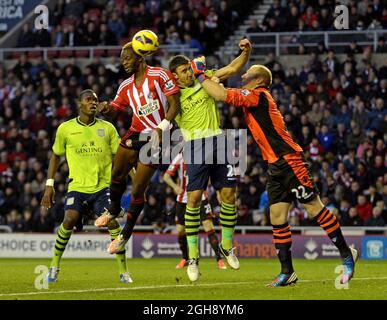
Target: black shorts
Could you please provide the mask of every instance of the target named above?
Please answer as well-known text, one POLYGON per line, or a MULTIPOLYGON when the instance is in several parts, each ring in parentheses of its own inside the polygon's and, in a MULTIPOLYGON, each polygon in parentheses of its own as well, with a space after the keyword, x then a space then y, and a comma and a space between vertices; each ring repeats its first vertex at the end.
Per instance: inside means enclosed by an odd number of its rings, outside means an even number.
POLYGON ((82 214, 88 214, 91 212, 99 216, 104 212, 104 209, 108 207, 110 203, 110 188, 106 188, 96 193, 88 194, 75 191, 71 191, 66 194, 64 210, 74 210, 82 214))
POLYGON ((66 194, 64 208, 65 212, 68 210, 76 210, 80 215, 76 227, 78 231, 83 230, 83 221, 89 218, 93 218, 94 214, 100 216, 110 204, 110 188, 105 188, 96 193, 88 194, 75 191, 71 191, 66 194))
POLYGON ((138 151, 146 144, 147 144, 150 139, 150 135, 145 141, 143 137, 140 141, 140 132, 136 132, 129 130, 125 133, 125 134, 121 140, 120 144, 123 148, 130 149, 138 151))
MULTIPOLYGON (((201 205, 200 212, 200 217, 201 221, 208 220, 213 218, 211 206, 208 201, 209 200, 203 200, 201 205)), ((186 204, 185 203, 177 202, 176 205, 176 213, 175 220, 176 224, 185 225, 184 220, 184 216, 186 208, 186 204)))
POLYGON ((150 138, 150 134, 140 137, 141 133, 128 130, 124 136, 121 140, 120 145, 121 147, 139 152, 138 161, 150 167, 157 168, 161 162, 162 157, 162 153, 160 151, 158 157, 151 158, 151 153, 150 144, 146 154, 141 154, 140 152, 143 147, 149 142, 150 138), (142 157, 146 157, 144 161, 142 161, 142 157))
POLYGON ((269 204, 270 205, 280 202, 285 202, 290 203, 296 200, 301 203, 307 203, 315 199, 319 194, 316 184, 314 182, 309 169, 310 165, 306 161, 304 155, 298 152, 297 153, 289 154, 284 156, 274 163, 269 164, 269 176, 267 185, 269 204))
POLYGON ((223 136, 219 135, 213 137, 194 140, 187 142, 184 147, 184 161, 186 164, 186 170, 188 179, 187 188, 187 192, 199 190, 206 190, 209 180, 216 190, 224 188, 236 188, 236 183, 235 166, 229 163, 227 155, 227 143, 222 144, 217 141, 217 137, 223 136))

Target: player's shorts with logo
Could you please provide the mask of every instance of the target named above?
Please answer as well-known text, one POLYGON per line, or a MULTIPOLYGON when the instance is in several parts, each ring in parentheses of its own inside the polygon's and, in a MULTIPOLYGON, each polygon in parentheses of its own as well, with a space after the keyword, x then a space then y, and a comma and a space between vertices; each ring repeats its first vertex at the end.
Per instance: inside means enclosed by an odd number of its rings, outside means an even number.
POLYGON ((206 190, 209 180, 215 189, 218 190, 226 187, 231 188, 236 186, 235 166, 229 163, 227 155, 227 143, 225 134, 221 134, 216 136, 188 141, 184 146, 184 161, 186 164, 186 170, 188 178, 187 188, 187 192, 198 190, 206 190))
POLYGON ((150 135, 141 135, 141 133, 128 130, 125 134, 121 140, 120 145, 124 148, 139 151, 146 144, 147 144, 150 139, 150 135))
POLYGON ((290 203, 296 200, 301 203, 307 203, 316 198, 319 192, 315 183, 314 182, 310 172, 310 166, 305 159, 304 155, 300 152, 285 155, 276 162, 269 164, 269 176, 267 185, 269 204, 270 205, 280 202, 285 202, 290 203))
POLYGON ((73 191, 68 192, 65 199, 65 203, 64 210, 73 210, 78 211, 81 215, 87 215, 91 212, 95 213, 99 217, 110 204, 110 188, 105 188, 97 192, 90 194, 73 191))
MULTIPOLYGON (((201 205, 200 212, 200 217, 201 221, 214 218, 212 211, 211 206, 208 201, 209 200, 203 200, 201 205)), ((186 208, 186 203, 177 202, 176 205, 176 211, 175 222, 181 225, 185 225, 184 221, 184 217, 186 208)))

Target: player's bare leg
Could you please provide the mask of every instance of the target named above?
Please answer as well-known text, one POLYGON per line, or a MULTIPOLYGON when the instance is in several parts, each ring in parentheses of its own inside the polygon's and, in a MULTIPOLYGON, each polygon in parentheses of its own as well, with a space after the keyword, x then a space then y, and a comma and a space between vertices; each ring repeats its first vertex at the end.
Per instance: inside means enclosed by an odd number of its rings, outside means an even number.
MULTIPOLYGON (((126 251, 124 247, 122 250, 116 253, 116 260, 118 265, 120 281, 124 283, 132 283, 133 281, 130 274, 127 269, 126 260, 126 251)), ((119 223, 118 223, 117 219, 110 220, 107 226, 111 239, 111 241, 114 241, 120 233, 121 232, 121 228, 119 223)))
POLYGON ((131 203, 128 211, 127 220, 125 225, 120 234, 110 245, 107 251, 112 254, 121 251, 124 247, 126 243, 130 238, 132 234, 134 226, 144 206, 146 188, 148 187, 150 181, 156 170, 154 167, 138 163, 137 170, 133 181, 131 197, 131 203))
POLYGON ((273 237, 274 243, 277 253, 278 258, 281 264, 281 272, 272 282, 267 285, 267 287, 272 287, 285 286, 293 284, 298 280, 293 268, 292 262, 291 249, 292 241, 290 227, 287 220, 288 214, 289 209, 291 204, 286 202, 280 202, 274 204, 270 206, 270 219, 273 229, 273 237))
POLYGON ((54 255, 51 262, 49 272, 47 276, 48 282, 58 282, 58 276, 60 268, 60 261, 65 249, 68 242, 71 236, 73 229, 77 222, 80 216, 79 212, 75 210, 66 210, 63 222, 59 227, 57 232, 57 236, 54 248, 54 255))
POLYGON ((115 156, 113 165, 112 174, 112 179, 110 187, 110 195, 111 203, 109 207, 100 217, 96 219, 95 226, 100 227, 106 227, 109 221, 115 219, 120 213, 122 209, 120 205, 122 196, 126 189, 127 183, 127 177, 130 170, 136 165, 138 157, 138 151, 126 148, 125 148, 120 145, 115 156))
POLYGON ((218 268, 221 269, 227 269, 225 264, 222 258, 220 253, 218 237, 217 237, 213 223, 211 218, 210 218, 203 220, 202 223, 204 230, 206 233, 210 244, 212 248, 215 253, 218 268))
POLYGON ((310 218, 315 220, 319 226, 323 228, 326 233, 333 243, 338 249, 343 262, 344 269, 342 274, 341 283, 347 283, 353 277, 355 268, 355 263, 358 257, 358 254, 357 250, 353 248, 349 248, 346 242, 341 230, 340 225, 337 219, 329 209, 325 207, 321 200, 319 196, 318 196, 313 200, 304 205, 305 208, 310 218))
POLYGON ((198 236, 200 224, 200 209, 203 190, 196 190, 188 193, 188 198, 185 215, 184 215, 186 231, 187 238, 189 259, 188 264, 187 272, 188 276, 191 281, 197 281, 199 277, 199 269, 198 264, 199 264, 198 241, 198 236))
POLYGON ((237 221, 236 198, 235 192, 235 188, 222 188, 220 191, 221 205, 220 218, 220 222, 222 226, 222 236, 221 245, 219 246, 220 252, 225 258, 230 267, 234 269, 239 269, 240 265, 238 260, 234 252, 233 243, 233 237, 235 228, 237 221))

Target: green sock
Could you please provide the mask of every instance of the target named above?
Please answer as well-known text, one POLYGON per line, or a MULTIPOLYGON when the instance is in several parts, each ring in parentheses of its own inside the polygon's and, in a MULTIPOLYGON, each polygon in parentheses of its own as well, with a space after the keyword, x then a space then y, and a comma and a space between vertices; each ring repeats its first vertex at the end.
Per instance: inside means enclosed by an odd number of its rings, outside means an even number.
POLYGON ((72 232, 72 230, 68 230, 64 228, 63 223, 62 223, 58 229, 57 234, 54 250, 54 255, 51 262, 51 267, 59 267, 60 261, 67 244, 71 236, 72 232))
MULTIPOLYGON (((118 264, 119 271, 119 275, 120 274, 127 272, 126 257, 126 253, 125 249, 116 254, 116 260, 118 264)), ((108 230, 112 241, 115 240, 120 233, 121 232, 121 228, 120 226, 117 228, 112 230, 108 230)))
POLYGON ((188 253, 189 259, 197 258, 199 257, 198 250, 198 236, 200 224, 200 207, 194 208, 190 208, 187 204, 186 208, 185 217, 184 215, 186 232, 188 247, 188 253))
POLYGON ((226 250, 228 250, 232 248, 233 238, 235 227, 237 222, 236 205, 234 204, 228 204, 224 202, 221 203, 220 218, 220 222, 222 226, 222 238, 221 243, 222 247, 226 250))

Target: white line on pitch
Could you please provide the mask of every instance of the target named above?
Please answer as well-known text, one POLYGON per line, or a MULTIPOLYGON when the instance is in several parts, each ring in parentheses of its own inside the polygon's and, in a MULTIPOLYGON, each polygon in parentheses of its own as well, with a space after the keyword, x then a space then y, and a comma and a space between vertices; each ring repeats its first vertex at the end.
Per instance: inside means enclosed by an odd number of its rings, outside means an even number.
POLYGON ((5 296, 29 295, 34 295, 60 293, 83 293, 92 292, 115 291, 122 291, 143 290, 152 289, 175 288, 183 287, 202 286, 210 286, 233 285, 254 284, 258 282, 249 281, 251 282, 234 282, 212 283, 185 284, 179 285, 165 285, 145 286, 131 287, 123 288, 117 287, 119 288, 102 288, 82 290, 73 290, 53 291, 49 291, 49 290, 33 292, 21 293, 12 293, 0 294, 0 297, 5 296))
MULTIPOLYGON (((13 296, 39 295, 46 294, 72 293, 84 293, 93 292, 116 291, 122 291, 145 290, 152 289, 175 288, 180 288, 196 286, 197 287, 208 287, 228 285, 259 284, 261 284, 257 281, 252 281, 248 282, 233 282, 211 283, 185 284, 177 285, 163 285, 147 286, 143 286, 120 288, 101 288, 81 290, 71 290, 53 291, 45 290, 32 292, 10 293, 6 293, 0 294, 0 297, 13 296)), ((387 277, 368 277, 364 278, 354 278, 350 281, 359 280, 357 281, 376 280, 387 280, 387 277)), ((315 280, 300 280, 297 282, 315 282, 330 281, 334 281, 334 279, 317 279, 315 280)))

